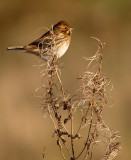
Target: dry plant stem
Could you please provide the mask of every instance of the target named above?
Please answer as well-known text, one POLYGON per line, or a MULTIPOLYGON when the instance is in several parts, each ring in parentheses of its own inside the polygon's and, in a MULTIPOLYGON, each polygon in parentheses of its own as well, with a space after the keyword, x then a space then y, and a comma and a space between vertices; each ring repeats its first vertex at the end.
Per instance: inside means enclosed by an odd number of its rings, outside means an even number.
POLYGON ((48 85, 44 85, 46 90, 43 95, 43 99, 44 109, 46 109, 52 122, 55 131, 53 135, 57 135, 57 144, 60 150, 63 159, 67 160, 67 156, 69 160, 79 160, 83 159, 92 160, 95 154, 93 149, 97 142, 102 143, 107 145, 105 154, 101 160, 112 160, 117 154, 120 147, 120 143, 116 141, 119 137, 117 132, 113 133, 105 123, 102 116, 103 110, 108 103, 107 99, 108 93, 107 87, 111 84, 109 79, 104 76, 102 72, 104 44, 96 38, 94 38, 98 43, 98 49, 94 56, 85 59, 89 61, 87 69, 79 79, 81 80, 81 87, 77 89, 80 93, 80 97, 74 95, 71 97, 67 95, 64 89, 60 75, 60 70, 58 66, 58 60, 55 54, 52 55, 51 59, 46 62, 47 68, 41 72, 42 76, 47 78, 48 85), (81 108, 81 116, 79 119, 80 124, 74 134, 74 129, 77 122, 75 120, 75 115, 80 112, 80 106, 81 108), (76 152, 75 147, 75 142, 79 140, 85 141, 78 153, 76 152), (83 134, 82 129, 85 128, 85 135, 83 134), (68 155, 65 154, 65 150, 68 154, 68 155), (77 97, 75 99, 72 97, 77 97), (82 137, 87 136, 84 138, 82 137))
MULTIPOLYGON (((92 126, 92 113, 93 115, 92 110, 92 102, 90 108, 91 106, 91 118, 88 132, 87 138, 85 142, 84 146, 80 153, 76 158, 77 159, 80 157, 85 150, 88 144, 88 142, 91 130, 92 126)), ((90 146, 89 145, 89 147, 90 147, 90 146)))
MULTIPOLYGON (((91 105, 90 104, 91 112, 91 118, 89 127, 87 139, 86 138, 85 144, 82 150, 78 156, 75 158, 77 159, 82 155, 86 148, 87 147, 90 134, 92 126, 93 113, 92 106, 93 108, 92 104, 94 103, 94 99, 96 98, 92 97, 92 99, 90 103, 91 105)), ((100 59, 99 66, 99 72, 98 76, 99 74, 98 79, 99 79, 101 75, 102 69, 102 65, 103 61, 102 63, 103 58, 101 54, 98 56, 100 56, 99 59, 100 59)), ((83 118, 86 118, 87 115, 89 110, 89 106, 87 110, 87 111, 85 115, 86 116, 83 116, 81 123, 78 130, 76 134, 78 134, 78 133, 80 130, 83 122, 83 118)), ((99 51, 101 50, 103 54, 103 45, 99 40, 99 44, 97 53, 101 52, 99 51)), ((88 147, 90 150, 90 145, 88 147)), ((92 159, 92 156, 91 157, 92 159)))
MULTIPOLYGON (((57 143, 60 149, 63 159, 65 159, 64 153, 63 153, 62 149, 62 145, 60 141, 61 140, 67 151, 70 157, 71 157, 71 154, 68 147, 64 141, 63 143, 64 137, 60 135, 59 134, 59 133, 61 129, 62 126, 64 126, 63 122, 61 125, 59 114, 57 110, 53 101, 54 99, 53 94, 54 96, 53 89, 54 75, 56 74, 58 79, 61 86, 61 89, 64 101, 65 101, 65 95, 61 80, 60 79, 57 69, 56 65, 57 59, 57 58, 58 57, 54 56, 53 60, 50 62, 47 61, 47 66, 50 67, 46 70, 48 70, 48 74, 49 78, 47 79, 49 79, 48 83, 49 85, 49 89, 48 93, 50 97, 49 98, 50 101, 48 105, 48 112, 53 124, 55 129, 55 133, 57 134, 58 138, 57 143), (52 115, 51 116, 50 107, 52 108, 55 116, 55 118, 57 121, 57 125, 56 127, 55 122, 52 115), (52 104, 51 106, 49 105, 52 104)), ((64 127, 66 131, 67 131, 65 127, 64 127)))
MULTIPOLYGON (((66 101, 65 94, 62 82, 60 78, 56 64, 57 62, 57 56, 54 55, 54 57, 52 61, 52 65, 54 69, 54 75, 56 73, 57 78, 58 78, 61 90, 63 99, 63 100, 66 104, 66 101)), ((68 132, 66 128, 62 122, 62 125, 66 131, 67 132, 68 132)), ((51 80, 53 80, 52 78, 51 80)))
MULTIPOLYGON (((49 91, 51 101, 53 98, 53 86, 54 78, 53 80, 55 73, 59 81, 60 87, 61 85, 61 89, 63 100, 63 102, 66 103, 65 93, 63 87, 61 80, 59 76, 57 68, 56 63, 57 62, 55 58, 56 58, 55 56, 54 58, 51 62, 51 64, 48 63, 48 65, 51 69, 52 68, 50 72, 49 73, 49 91)), ((58 115, 54 117, 57 119, 58 131, 50 112, 48 111, 49 114, 54 126, 58 137, 58 142, 59 140, 58 144, 60 148, 62 155, 62 156, 64 160, 64 156, 62 151, 62 147, 60 143, 60 140, 64 141, 62 140, 64 139, 63 136, 59 136, 59 132, 61 129, 61 127, 57 116, 59 115, 59 114, 55 108, 53 105, 52 107, 54 114, 54 115, 58 115)), ((70 156, 71 157, 72 157, 72 160, 75 160, 74 146, 73 141, 74 141, 73 138, 73 116, 70 112, 71 121, 71 134, 70 134, 72 152, 72 156, 71 155, 71 154, 66 143, 63 143, 65 146, 70 156)), ((64 128, 68 134, 68 132, 66 128, 63 123, 61 123, 64 128)), ((51 102, 50 102, 51 104, 53 103, 51 102)), ((73 111, 69 111, 71 112, 73 111)))
MULTIPOLYGON (((54 126, 55 130, 57 130, 57 128, 54 121, 50 111, 50 106, 48 106, 48 113, 51 119, 54 126)), ((59 146, 61 154, 64 160, 66 160, 66 159, 62 150, 61 143, 59 141, 59 146)), ((69 150, 68 147, 67 150, 69 150)))
POLYGON ((72 152, 73 160, 75 160, 74 145, 73 142, 73 116, 71 114, 71 144, 72 152))
POLYGON ((79 126, 78 130, 75 135, 79 135, 78 134, 80 131, 81 130, 84 119, 86 118, 89 111, 89 105, 87 109, 87 110, 84 116, 82 116, 80 125, 79 126))
POLYGON ((54 120, 51 114, 50 107, 49 105, 47 109, 47 110, 51 120, 56 131, 57 129, 57 128, 55 124, 54 120))
POLYGON ((65 94, 64 90, 60 77, 58 73, 58 71, 55 67, 56 70, 55 70, 59 81, 61 86, 61 89, 64 100, 65 103, 66 101, 65 94))

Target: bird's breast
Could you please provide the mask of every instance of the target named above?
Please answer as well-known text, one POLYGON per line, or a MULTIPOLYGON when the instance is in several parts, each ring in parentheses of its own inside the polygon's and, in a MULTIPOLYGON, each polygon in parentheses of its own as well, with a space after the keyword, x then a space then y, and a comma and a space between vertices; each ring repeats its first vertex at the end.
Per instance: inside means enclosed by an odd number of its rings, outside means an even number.
POLYGON ((67 50, 69 46, 69 42, 65 42, 60 46, 59 47, 57 51, 57 54, 59 58, 63 56, 67 50))

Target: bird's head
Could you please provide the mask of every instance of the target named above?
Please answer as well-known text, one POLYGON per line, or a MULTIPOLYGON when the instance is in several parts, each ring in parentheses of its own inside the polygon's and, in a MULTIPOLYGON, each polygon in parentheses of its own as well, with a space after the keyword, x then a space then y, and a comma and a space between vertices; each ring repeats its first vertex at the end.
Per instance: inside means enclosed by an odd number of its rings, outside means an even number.
POLYGON ((63 34, 71 35, 72 33, 72 27, 65 21, 61 21, 57 23, 57 24, 53 26, 53 30, 56 32, 65 33, 63 34))

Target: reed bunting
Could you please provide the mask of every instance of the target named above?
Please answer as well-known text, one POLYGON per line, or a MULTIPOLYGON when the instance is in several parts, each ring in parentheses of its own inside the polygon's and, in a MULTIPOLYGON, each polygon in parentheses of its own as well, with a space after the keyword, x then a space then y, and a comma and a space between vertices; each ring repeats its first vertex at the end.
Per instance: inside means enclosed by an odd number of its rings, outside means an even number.
POLYGON ((56 24, 48 31, 38 39, 37 39, 28 45, 24 46, 19 46, 9 47, 6 49, 11 50, 24 50, 25 52, 34 54, 45 60, 48 60, 52 55, 56 54, 58 58, 59 58, 64 55, 68 48, 70 43, 71 38, 72 30, 71 26, 65 21, 61 21, 56 24))

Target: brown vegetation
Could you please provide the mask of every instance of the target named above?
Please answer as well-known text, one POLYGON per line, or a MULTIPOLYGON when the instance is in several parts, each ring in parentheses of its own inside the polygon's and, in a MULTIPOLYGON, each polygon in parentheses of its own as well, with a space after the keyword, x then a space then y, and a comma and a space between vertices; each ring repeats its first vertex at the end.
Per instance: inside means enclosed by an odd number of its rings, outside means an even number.
MULTIPOLYGON (((41 87, 43 91, 41 102, 42 102, 41 106, 43 113, 47 112, 53 124, 52 128, 54 131, 53 136, 57 136, 57 141, 56 143, 60 150, 62 156, 64 160, 68 159, 72 160, 83 159, 93 159, 93 157, 100 147, 102 147, 103 153, 100 158, 96 159, 105 160, 110 160, 114 159, 117 155, 120 148, 120 142, 118 141, 119 133, 113 131, 108 127, 103 118, 103 111, 110 101, 110 97, 109 93, 112 87, 110 79, 105 76, 102 71, 103 60, 104 44, 99 39, 94 38, 98 43, 98 49, 94 56, 85 59, 87 62, 87 67, 85 71, 78 79, 82 85, 78 89, 75 94, 71 96, 64 88, 62 82, 61 78, 61 74, 58 60, 55 54, 52 54, 52 56, 46 63, 46 68, 40 67, 42 68, 41 75, 45 79, 47 83, 42 85, 41 87)), ((37 89, 36 94, 38 90, 40 89, 37 89)))

